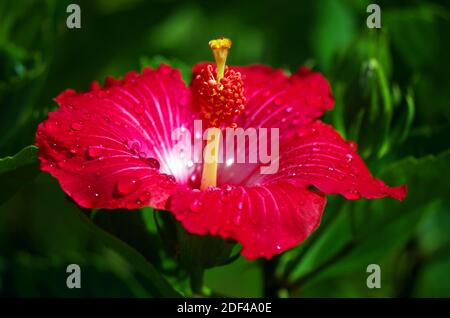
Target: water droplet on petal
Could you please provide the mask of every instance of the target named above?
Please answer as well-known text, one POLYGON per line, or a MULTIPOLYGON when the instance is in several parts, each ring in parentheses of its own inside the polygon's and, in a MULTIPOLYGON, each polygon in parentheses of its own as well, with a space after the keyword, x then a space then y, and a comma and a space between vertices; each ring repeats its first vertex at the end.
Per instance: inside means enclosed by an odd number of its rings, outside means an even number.
POLYGON ((138 184, 136 180, 132 179, 127 179, 123 178, 125 179, 120 179, 116 184, 116 189, 118 194, 121 195, 125 195, 129 194, 133 192, 138 188, 138 184))
POLYGON ((331 172, 332 171, 334 171, 334 168, 332 167, 328 167, 327 170, 331 172))
POLYGON ((275 97, 274 104, 277 106, 279 106, 283 104, 283 99, 278 97, 276 99, 275 97))
POLYGON ((102 155, 103 151, 100 147, 89 147, 87 150, 87 155, 89 159, 94 159, 98 158, 102 155))
POLYGON ((201 211, 202 207, 202 203, 197 199, 196 199, 190 203, 189 208, 191 212, 195 213, 199 213, 201 211))
POLYGON ((60 126, 58 121, 54 120, 49 120, 45 122, 45 128, 50 131, 56 131, 60 126))
POLYGON ((146 163, 152 168, 154 169, 158 169, 160 168, 160 164, 158 160, 154 158, 150 157, 151 158, 145 158, 146 163))
POLYGON ((70 153, 75 155, 76 154, 78 153, 79 148, 75 146, 71 146, 69 152, 70 150, 70 153))
POLYGON ((141 144, 138 140, 132 139, 127 141, 127 145, 128 149, 132 151, 132 152, 136 154, 140 152, 141 148, 141 144))
POLYGON ((75 131, 81 131, 83 128, 83 124, 84 126, 83 122, 79 121, 77 122, 75 122, 71 124, 71 129, 75 131))
POLYGON ((346 157, 346 163, 350 163, 353 159, 353 156, 351 154, 347 154, 346 157))
POLYGON ((104 116, 102 117, 103 121, 107 124, 110 124, 111 122, 110 118, 106 116, 104 116))
POLYGON ((287 113, 288 113, 292 112, 293 108, 293 107, 290 106, 286 108, 285 111, 287 113))
POLYGON ((240 226, 241 222, 241 212, 238 211, 235 215, 233 219, 233 223, 237 226, 240 226))
POLYGON ((139 200, 143 202, 144 203, 149 201, 151 197, 151 196, 150 192, 147 191, 143 192, 143 193, 139 195, 139 200))
POLYGON ((310 137, 317 134, 317 130, 316 128, 313 128, 309 129, 303 129, 299 131, 298 130, 297 136, 300 137, 310 137))
POLYGON ((356 143, 352 141, 348 141, 347 143, 349 146, 353 151, 357 151, 357 145, 356 143))
POLYGON ((361 193, 360 195, 359 191, 355 190, 350 190, 350 191, 346 193, 346 198, 352 200, 360 199, 361 197, 361 193))

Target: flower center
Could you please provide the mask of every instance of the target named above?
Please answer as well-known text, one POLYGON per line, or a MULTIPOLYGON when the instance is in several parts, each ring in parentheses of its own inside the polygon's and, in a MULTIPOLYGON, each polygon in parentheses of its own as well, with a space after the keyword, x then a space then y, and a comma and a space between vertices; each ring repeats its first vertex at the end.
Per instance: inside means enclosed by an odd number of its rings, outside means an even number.
POLYGON ((227 56, 232 43, 230 39, 224 38, 212 40, 208 43, 215 57, 216 66, 210 65, 205 66, 193 80, 192 84, 193 100, 194 105, 199 111, 201 117, 208 126, 207 144, 205 148, 205 154, 209 155, 209 158, 204 158, 204 162, 201 185, 201 189, 205 189, 209 186, 216 186, 218 157, 219 153, 219 147, 221 136, 221 128, 228 127, 236 127, 235 118, 244 111, 245 107, 246 99, 244 95, 244 86, 241 74, 227 67, 226 62, 227 56))

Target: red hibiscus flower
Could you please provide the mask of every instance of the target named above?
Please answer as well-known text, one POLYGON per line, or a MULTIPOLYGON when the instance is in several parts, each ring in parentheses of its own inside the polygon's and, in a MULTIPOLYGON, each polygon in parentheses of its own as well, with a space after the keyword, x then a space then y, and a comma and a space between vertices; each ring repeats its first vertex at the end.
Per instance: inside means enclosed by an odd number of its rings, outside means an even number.
MULTIPOLYGON (((269 258, 302 242, 319 224, 326 200, 324 194, 339 194, 348 199, 392 197, 401 201, 406 195, 406 187, 390 187, 373 177, 356 151, 356 144, 346 141, 330 126, 316 119, 334 105, 328 82, 321 74, 302 67, 289 77, 281 70, 261 65, 241 67, 225 67, 225 60, 232 41, 221 39, 209 42, 216 58, 216 65, 204 63, 193 67, 193 79, 189 88, 185 86, 179 71, 163 64, 157 69, 144 69, 142 73, 130 72, 121 80, 107 78, 103 88, 95 81, 88 92, 79 93, 68 89, 55 98, 60 108, 49 114, 47 119, 38 126, 36 137, 42 170, 48 172, 58 180, 63 190, 81 206, 87 208, 125 208, 132 209, 148 206, 171 211, 190 233, 202 235, 210 234, 237 241, 243 245, 242 254, 249 259, 260 257, 269 258), (202 164, 181 160, 179 151, 175 151, 178 141, 173 139, 172 133, 176 128, 193 132, 193 119, 202 119, 206 127, 279 128, 279 156, 277 160, 278 172, 270 174, 261 174, 262 163, 239 163, 214 161, 202 164)), ((210 138, 207 144, 212 147, 215 160, 219 153, 220 145, 210 138)))

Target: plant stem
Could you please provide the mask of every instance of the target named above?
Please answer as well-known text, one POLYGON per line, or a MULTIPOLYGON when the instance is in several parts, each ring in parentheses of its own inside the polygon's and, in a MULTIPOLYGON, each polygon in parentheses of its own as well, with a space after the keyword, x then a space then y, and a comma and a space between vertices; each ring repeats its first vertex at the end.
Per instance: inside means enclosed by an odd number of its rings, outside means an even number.
POLYGON ((197 295, 203 295, 203 286, 204 270, 200 268, 199 269, 195 269, 190 272, 190 283, 192 294, 197 295))

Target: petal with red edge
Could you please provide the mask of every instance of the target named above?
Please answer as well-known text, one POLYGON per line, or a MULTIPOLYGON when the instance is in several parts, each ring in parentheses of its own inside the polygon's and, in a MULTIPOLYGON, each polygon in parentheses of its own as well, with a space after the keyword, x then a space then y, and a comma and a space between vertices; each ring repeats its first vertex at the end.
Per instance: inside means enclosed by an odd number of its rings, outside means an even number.
POLYGON ((136 208, 142 205, 148 205, 158 208, 164 208, 166 202, 176 185, 175 178, 181 183, 185 183, 190 173, 184 166, 180 166, 171 150, 175 142, 171 138, 171 131, 175 128, 184 126, 189 130, 192 123, 192 115, 189 105, 189 92, 181 79, 179 72, 167 66, 163 65, 156 70, 145 69, 142 76, 134 72, 128 73, 123 80, 108 79, 103 89, 94 83, 91 91, 82 94, 68 89, 56 98, 60 108, 54 112, 50 113, 48 119, 39 125, 36 136, 36 144, 40 147, 39 156, 42 170, 47 171, 57 178, 65 192, 84 208, 136 208))
POLYGON ((269 184, 249 187, 237 186, 226 186, 205 191, 186 189, 179 190, 171 199, 169 205, 170 209, 188 232, 201 235, 212 234, 227 239, 234 239, 243 245, 242 253, 248 260, 260 257, 270 258, 298 244, 306 239, 310 233, 316 229, 320 221, 325 203, 325 198, 322 194, 312 191, 301 185, 293 185, 287 182, 277 182, 269 184))
POLYGON ((281 142, 280 149, 279 169, 278 173, 271 175, 261 175, 258 168, 250 179, 247 184, 256 184, 289 179, 298 183, 314 186, 326 194, 342 194, 346 199, 377 198, 390 196, 401 201, 406 195, 406 186, 389 187, 380 180, 373 177, 363 161, 357 153, 353 142, 347 142, 330 126, 318 121, 297 130, 296 135, 281 142))

